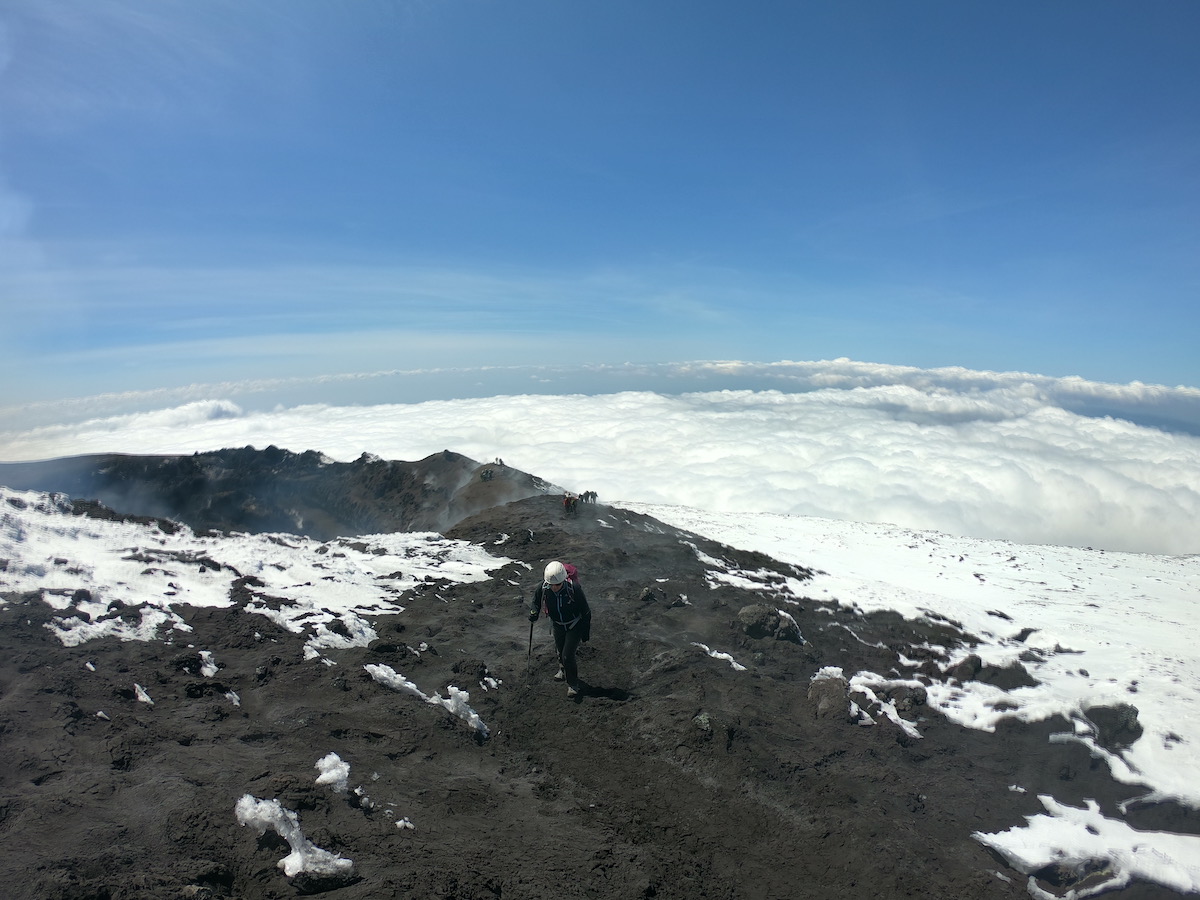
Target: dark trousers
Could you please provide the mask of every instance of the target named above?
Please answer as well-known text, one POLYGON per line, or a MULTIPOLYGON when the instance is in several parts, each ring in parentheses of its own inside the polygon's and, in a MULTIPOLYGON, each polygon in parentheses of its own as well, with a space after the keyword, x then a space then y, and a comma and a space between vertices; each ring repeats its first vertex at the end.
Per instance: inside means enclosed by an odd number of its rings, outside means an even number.
POLYGON ((580 627, 581 623, 577 623, 575 627, 570 629, 551 620, 550 624, 553 632, 556 650, 559 662, 564 671, 566 684, 574 687, 578 681, 578 675, 576 659, 576 652, 579 645, 582 632, 580 627))

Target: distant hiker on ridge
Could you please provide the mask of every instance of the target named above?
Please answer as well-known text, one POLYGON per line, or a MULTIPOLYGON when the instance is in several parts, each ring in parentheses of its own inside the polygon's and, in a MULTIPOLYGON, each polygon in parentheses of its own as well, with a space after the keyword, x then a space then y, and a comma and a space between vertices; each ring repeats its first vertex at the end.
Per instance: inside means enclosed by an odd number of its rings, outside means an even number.
POLYGON ((591 612, 582 588, 574 571, 558 561, 552 561, 545 567, 544 580, 534 591, 529 610, 530 625, 537 621, 542 611, 546 612, 553 633, 559 665, 555 680, 565 680, 568 686, 567 697, 572 698, 578 695, 579 689, 576 654, 579 644, 590 637, 591 612))

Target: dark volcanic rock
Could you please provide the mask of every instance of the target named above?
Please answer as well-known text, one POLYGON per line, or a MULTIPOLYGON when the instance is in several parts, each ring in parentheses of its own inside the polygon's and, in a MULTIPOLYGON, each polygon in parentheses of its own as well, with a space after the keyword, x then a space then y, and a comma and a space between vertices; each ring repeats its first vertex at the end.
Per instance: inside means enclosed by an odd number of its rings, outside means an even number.
POLYGON ((1040 683, 1030 676, 1024 666, 1018 663, 1003 667, 984 665, 978 655, 972 654, 950 669, 948 675, 961 682, 974 680, 994 685, 1004 690, 1012 690, 1019 687, 1034 686, 1040 683))
POLYGON ((297 454, 271 446, 262 451, 250 447, 179 456, 96 455, 37 462, 0 464, 0 483, 16 489, 65 493, 76 499, 76 512, 107 518, 153 517, 183 522, 196 531, 282 532, 327 540, 344 535, 408 531, 439 531, 480 510, 545 492, 547 485, 527 474, 498 464, 484 465, 447 450, 416 462, 387 461, 365 454, 353 463, 332 462, 314 451, 297 454))
MULTIPOLYGON (((444 508, 388 464, 361 460, 343 470, 349 482, 416 505, 390 511, 394 521, 456 520, 446 535, 473 542, 508 560, 484 582, 425 582, 404 596, 405 612, 375 619, 377 642, 328 654, 333 666, 303 656, 300 639, 265 616, 245 612, 250 576, 234 581, 228 608, 177 608, 191 630, 157 642, 101 640, 66 648, 44 626, 56 610, 37 594, 9 595, 0 605, 0 879, 10 900, 175 900, 179 897, 278 900, 316 891, 335 899, 422 898, 816 900, 1016 900, 1028 897, 1026 877, 1007 868, 970 835, 1016 827, 1042 811, 1039 792, 1078 807, 1093 799, 1107 812, 1145 789, 1115 782, 1079 742, 1051 742, 1066 722, 1000 723, 995 734, 960 728, 924 706, 924 692, 908 683, 880 690, 874 711, 886 700, 920 727, 915 739, 884 718, 867 728, 851 722, 845 678, 812 679, 820 669, 903 674, 920 647, 961 648, 974 640, 948 621, 909 620, 785 595, 779 585, 811 572, 719 544, 640 515, 596 504, 567 519, 557 498, 536 494, 461 516, 508 476, 482 481, 460 456, 422 462, 444 485, 444 508), (530 628, 523 609, 543 567, 552 558, 576 564, 594 612, 591 640, 580 648, 581 696, 567 699, 544 622, 530 628), (315 845, 354 861, 352 878, 286 878, 277 865, 290 849, 282 839, 238 825, 234 805, 245 795, 280 799, 315 845), (384 662, 429 692, 461 687, 492 733, 486 741, 443 710, 379 686, 363 667, 384 662), (755 607, 788 611, 807 643, 750 636, 738 612, 755 607), (351 766, 350 794, 315 786, 315 762, 333 751, 351 766), (741 573, 737 586, 711 583, 697 553, 741 573), (195 675, 201 649, 213 651, 220 673, 213 681, 195 675), (726 652, 746 666, 738 671, 697 645, 726 652), (150 691, 153 707, 136 700, 135 683, 150 691)), ((1187 811, 1162 804, 1126 815, 1131 826, 1195 832, 1187 811)), ((1091 711, 1098 729, 1130 733, 1129 714, 1091 711)), ((929 656, 927 678, 978 677, 982 664, 943 674, 929 656)), ((1145 900, 1175 895, 1152 886, 1134 884, 1127 895, 1145 900)), ((350 510, 356 503, 330 498, 328 509, 350 510)), ((517 493, 534 484, 514 476, 517 493)))
POLYGON ((803 641, 796 623, 792 618, 783 616, 775 607, 763 604, 755 604, 742 608, 738 613, 738 618, 746 634, 753 638, 764 638, 769 637, 779 640, 787 640, 799 643, 803 641))
POLYGON ((847 718, 849 708, 847 683, 844 678, 822 678, 812 681, 808 690, 808 698, 813 707, 813 716, 821 718, 847 718))
POLYGON ((1122 703, 1114 706, 1104 706, 1090 707, 1084 710, 1084 714, 1096 726, 1096 741, 1099 746, 1111 751, 1123 749, 1130 746, 1142 736, 1143 729, 1138 719, 1138 709, 1134 706, 1122 703))

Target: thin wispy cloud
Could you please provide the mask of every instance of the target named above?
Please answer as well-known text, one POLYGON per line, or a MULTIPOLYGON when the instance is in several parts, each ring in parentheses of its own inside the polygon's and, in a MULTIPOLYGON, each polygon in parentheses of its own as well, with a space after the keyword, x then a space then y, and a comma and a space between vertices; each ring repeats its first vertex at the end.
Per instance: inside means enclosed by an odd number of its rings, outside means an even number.
POLYGON ((7 180, 0 173, 0 240, 7 243, 8 239, 23 234, 32 212, 32 203, 25 197, 10 188, 7 180))
MULTIPOLYGON (((300 331, 347 332, 363 327, 405 330, 561 333, 585 346, 590 337, 612 333, 616 322, 627 324, 647 316, 677 320, 683 333, 696 331, 695 318, 713 319, 718 291, 704 284, 708 273, 592 270, 526 272, 516 268, 454 269, 422 264, 331 262, 319 265, 288 261, 271 261, 242 265, 181 266, 149 264, 111 258, 119 249, 100 244, 74 249, 89 261, 60 267, 0 265, 1 304, 5 314, 42 321, 49 330, 64 303, 86 296, 91 327, 83 334, 89 342, 105 348, 132 349, 168 334, 193 335, 200 339, 216 335, 265 335, 300 331), (97 342, 97 331, 116 332, 97 342)), ((15 219, 20 207, 16 197, 7 202, 15 219)), ((671 336, 655 330, 660 344, 671 336)), ((52 346, 47 334, 38 349, 52 346)))
MULTIPOLYGON (((271 33, 281 48, 290 44, 290 21, 287 16, 264 17, 247 8, 220 0, 200 6, 168 0, 150 5, 129 0, 100 0, 80 7, 62 7, 55 4, 27 4, 5 10, 8 53, 12 69, 0 93, 8 107, 29 126, 52 132, 69 131, 129 113, 173 121, 215 115, 254 79, 255 47, 271 33)), ((259 73, 274 70, 279 57, 258 55, 259 73)))

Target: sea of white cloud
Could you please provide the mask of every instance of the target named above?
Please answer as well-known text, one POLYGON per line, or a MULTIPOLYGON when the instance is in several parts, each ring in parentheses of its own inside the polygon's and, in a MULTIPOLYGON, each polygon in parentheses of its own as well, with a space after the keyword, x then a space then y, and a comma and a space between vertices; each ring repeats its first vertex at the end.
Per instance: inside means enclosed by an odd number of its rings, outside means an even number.
MULTIPOLYGON (((0 460, 13 461, 103 452, 180 453, 244 446, 313 449, 347 462, 367 452, 388 459, 415 460, 448 448, 486 463, 496 458, 570 490, 597 490, 602 500, 679 504, 722 512, 766 512, 894 524, 974 537, 1168 554, 1200 553, 1200 391, 1195 388, 1104 384, 1069 378, 950 369, 928 370, 839 361, 777 364, 707 363, 618 373, 622 382, 642 388, 612 392, 524 393, 400 403, 339 401, 254 409, 231 390, 180 405, 0 432, 0 460)), ((563 370, 546 370, 542 388, 564 382, 563 370)), ((615 384, 612 371, 593 383, 615 384)), ((473 375, 482 384, 491 374, 481 370, 473 375)), ((496 383, 512 384, 508 370, 496 383)))

